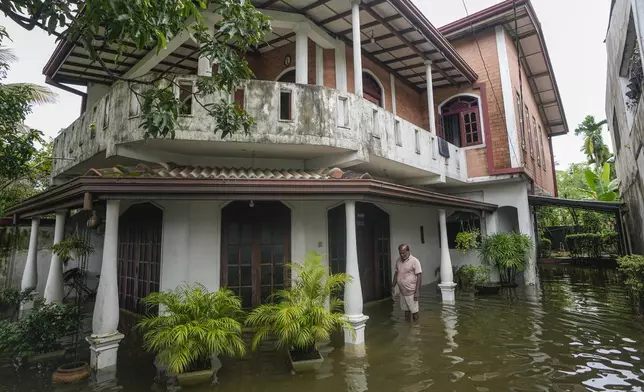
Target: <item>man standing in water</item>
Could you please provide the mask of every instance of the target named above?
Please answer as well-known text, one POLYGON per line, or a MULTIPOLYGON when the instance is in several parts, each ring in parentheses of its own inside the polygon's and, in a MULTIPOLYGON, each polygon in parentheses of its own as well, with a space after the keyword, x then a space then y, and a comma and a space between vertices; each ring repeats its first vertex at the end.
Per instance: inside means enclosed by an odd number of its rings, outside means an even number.
POLYGON ((410 248, 407 244, 402 244, 398 246, 399 253, 399 257, 396 261, 396 267, 392 285, 392 291, 395 297, 395 288, 398 287, 400 292, 400 303, 401 307, 405 312, 405 318, 409 320, 412 316, 414 321, 417 321, 419 317, 419 298, 421 283, 422 270, 421 265, 418 259, 411 255, 410 248))

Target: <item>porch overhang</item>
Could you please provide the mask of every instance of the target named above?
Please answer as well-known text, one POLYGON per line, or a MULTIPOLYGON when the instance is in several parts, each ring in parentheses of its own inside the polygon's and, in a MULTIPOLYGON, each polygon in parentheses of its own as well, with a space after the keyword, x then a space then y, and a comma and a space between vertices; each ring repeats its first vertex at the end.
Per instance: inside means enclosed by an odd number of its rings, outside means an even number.
POLYGON ((474 201, 453 196, 376 180, 367 175, 349 177, 353 178, 322 177, 258 178, 196 178, 188 176, 169 177, 153 176, 98 176, 86 175, 74 179, 62 185, 39 194, 7 210, 8 215, 18 219, 49 214, 55 210, 78 208, 83 206, 85 194, 91 194, 94 201, 115 200, 305 200, 313 201, 322 200, 349 200, 414 205, 428 205, 462 210, 491 212, 497 209, 497 205, 474 201))

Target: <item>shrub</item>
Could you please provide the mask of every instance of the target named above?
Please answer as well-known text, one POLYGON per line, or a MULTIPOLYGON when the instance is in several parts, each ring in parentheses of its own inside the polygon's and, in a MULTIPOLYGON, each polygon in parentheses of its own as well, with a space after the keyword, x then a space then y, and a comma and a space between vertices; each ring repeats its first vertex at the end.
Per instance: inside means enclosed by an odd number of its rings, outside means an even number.
POLYGON ((479 229, 470 229, 472 230, 458 232, 456 236, 456 249, 460 250, 462 254, 467 254, 472 250, 477 249, 479 245, 480 231, 479 229))
POLYGON ((641 305, 644 298, 644 256, 640 255, 628 255, 617 259, 619 271, 625 276, 624 284, 627 285, 632 297, 636 304, 641 305))
POLYGON ((613 231, 603 231, 605 232, 593 233, 586 233, 570 234, 565 237, 566 244, 572 258, 579 259, 583 257, 587 257, 595 259, 599 259, 604 252, 611 252, 615 253, 617 245, 617 233, 613 231))
POLYGON ((50 352, 60 348, 59 339, 77 332, 81 322, 81 315, 77 307, 65 304, 53 304, 42 305, 29 312, 18 321, 13 323, 5 322, 0 327, 0 353, 15 358, 21 358, 27 355, 35 355, 50 352))
POLYGON ((246 351, 241 335, 243 314, 240 300, 232 291, 223 288, 216 292, 210 292, 201 284, 190 285, 186 284, 172 291, 153 293, 142 300, 151 307, 163 306, 164 310, 162 315, 144 317, 136 326, 144 331, 144 348, 158 355, 158 361, 172 372, 176 374, 209 368, 212 356, 223 354, 231 356, 243 356, 246 351))
POLYGON ((540 238, 539 243, 539 247, 540 257, 550 257, 552 252, 552 243, 550 239, 546 238, 540 238))
POLYGON ((458 270, 460 286, 463 291, 474 291, 476 285, 484 283, 488 281, 488 276, 489 268, 485 266, 475 265, 465 265, 458 270))
POLYGON ((270 335, 274 335, 277 339, 275 344, 276 348, 283 348, 292 349, 304 353, 310 353, 316 350, 319 343, 330 339, 330 334, 334 331, 345 327, 352 331, 352 327, 347 321, 343 312, 343 302, 337 297, 346 282, 351 278, 345 274, 329 274, 329 269, 321 264, 321 256, 314 251, 307 254, 303 264, 294 264, 290 266, 295 270, 297 278, 290 289, 278 291, 272 298, 277 302, 262 305, 252 311, 247 318, 247 325, 257 328, 251 344, 254 350, 270 335), (329 300, 329 307, 325 306, 329 300))
POLYGON ((484 265, 494 265, 499 271, 502 283, 514 283, 516 273, 523 270, 533 245, 530 237, 525 234, 514 232, 499 233, 487 236, 482 240, 479 253, 484 265))
POLYGON ((21 292, 17 289, 13 288, 5 288, 0 290, 0 313, 4 313, 7 318, 12 319, 17 313, 21 304, 33 298, 33 289, 28 289, 21 292))

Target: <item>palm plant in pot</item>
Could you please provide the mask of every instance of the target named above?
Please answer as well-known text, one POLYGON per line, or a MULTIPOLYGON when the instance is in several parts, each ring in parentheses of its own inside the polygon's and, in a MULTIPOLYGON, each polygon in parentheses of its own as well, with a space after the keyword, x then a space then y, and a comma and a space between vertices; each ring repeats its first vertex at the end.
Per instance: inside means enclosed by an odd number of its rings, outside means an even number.
POLYGON ((486 265, 496 267, 499 272, 502 285, 512 287, 516 286, 515 278, 517 273, 524 270, 526 262, 529 257, 533 246, 531 238, 525 234, 514 232, 508 232, 506 233, 499 233, 490 235, 483 238, 479 251, 482 262, 486 265))
POLYGON ((144 332, 143 338, 145 349, 157 355, 157 363, 164 367, 172 374, 176 376, 180 385, 194 385, 208 382, 214 376, 213 363, 217 355, 240 356, 245 355, 246 350, 242 335, 242 321, 244 316, 239 298, 230 290, 223 288, 215 292, 210 292, 201 284, 189 285, 185 284, 172 291, 153 293, 142 300, 149 306, 162 309, 159 315, 150 315, 142 318, 136 326, 144 332))
POLYGON ((290 265, 296 274, 297 278, 289 289, 279 291, 271 298, 272 302, 261 305, 252 311, 247 318, 247 324, 256 329, 251 343, 254 351, 268 336, 274 336, 276 340, 275 345, 277 349, 287 349, 294 370, 300 372, 314 370, 321 366, 323 359, 318 350, 320 343, 329 340, 332 332, 346 328, 353 332, 353 328, 346 320, 343 313, 343 301, 337 297, 343 287, 351 278, 345 274, 330 274, 328 268, 321 264, 322 256, 314 252, 309 252, 303 263, 290 265))

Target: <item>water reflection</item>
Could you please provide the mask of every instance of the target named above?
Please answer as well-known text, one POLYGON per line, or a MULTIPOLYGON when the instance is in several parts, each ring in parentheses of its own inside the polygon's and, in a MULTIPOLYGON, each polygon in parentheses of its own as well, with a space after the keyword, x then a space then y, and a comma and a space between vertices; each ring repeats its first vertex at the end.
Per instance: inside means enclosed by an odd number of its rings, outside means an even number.
MULTIPOLYGON (((499 296, 460 296, 455 305, 444 305, 434 287, 427 287, 421 297, 421 317, 418 323, 407 322, 399 308, 392 300, 364 307, 370 318, 366 331, 366 345, 362 352, 344 348, 341 335, 321 350, 326 362, 315 374, 293 374, 284 353, 261 352, 242 360, 224 360, 217 386, 197 389, 201 391, 285 392, 299 389, 308 392, 351 391, 395 391, 414 392, 426 390, 451 391, 644 391, 644 367, 642 362, 644 346, 644 329, 641 319, 631 315, 629 299, 611 271, 579 268, 544 267, 539 270, 539 285, 506 290, 499 296)), ((25 369, 17 373, 10 367, 0 367, 0 390, 20 392, 35 391, 65 391, 86 392, 99 390, 144 391, 151 390, 155 373, 151 358, 140 355, 132 346, 119 349, 118 377, 110 384, 84 384, 61 389, 50 385, 52 367, 25 369)))

